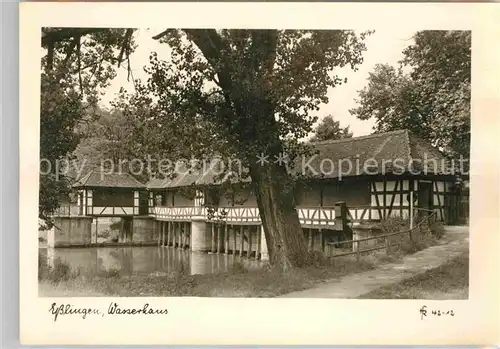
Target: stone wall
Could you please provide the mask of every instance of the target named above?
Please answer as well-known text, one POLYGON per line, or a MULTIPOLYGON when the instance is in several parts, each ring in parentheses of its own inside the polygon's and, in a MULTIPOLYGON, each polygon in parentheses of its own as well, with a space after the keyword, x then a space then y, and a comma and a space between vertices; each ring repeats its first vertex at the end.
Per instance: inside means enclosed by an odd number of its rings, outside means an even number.
POLYGON ((54 227, 47 233, 47 247, 57 247, 74 246, 87 245, 91 243, 91 235, 92 218, 84 216, 77 216, 73 217, 54 217, 54 227))
POLYGON ((190 246, 192 251, 207 251, 211 250, 211 231, 208 229, 211 229, 210 224, 203 220, 193 220, 191 223, 191 237, 190 246))
POLYGON ((158 241, 155 235, 154 226, 155 222, 153 217, 145 216, 134 216, 132 224, 132 243, 150 243, 158 241))

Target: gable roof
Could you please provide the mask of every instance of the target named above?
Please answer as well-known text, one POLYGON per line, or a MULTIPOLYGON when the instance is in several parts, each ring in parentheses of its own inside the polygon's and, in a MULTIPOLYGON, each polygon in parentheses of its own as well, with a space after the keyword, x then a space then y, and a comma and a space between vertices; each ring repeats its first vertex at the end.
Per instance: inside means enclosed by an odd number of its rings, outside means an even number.
MULTIPOLYGON (((294 161, 293 173, 300 172, 304 175, 311 178, 334 178, 394 173, 398 174, 412 172, 416 174, 423 171, 427 174, 450 174, 451 168, 449 162, 441 152, 422 139, 412 134, 407 130, 399 130, 389 132, 372 134, 372 135, 311 143, 315 152, 308 156, 300 157, 294 161)), ((214 179, 215 171, 208 170, 204 175, 195 170, 190 173, 186 171, 172 179, 154 179, 148 183, 147 187, 151 189, 163 189, 194 185, 204 185, 218 183, 214 179)))
MULTIPOLYGON (((217 164, 213 163, 212 167, 208 166, 205 170, 194 168, 190 168, 187 166, 179 166, 175 177, 171 178, 154 178, 147 183, 147 189, 163 189, 189 186, 194 185, 198 186, 220 184, 228 180, 232 182, 239 182, 237 179, 231 178, 229 173, 223 173, 221 176, 221 171, 217 168, 217 164)), ((247 178, 241 181, 243 182, 247 182, 251 180, 247 178)))
POLYGON ((394 131, 338 140, 332 140, 312 143, 318 154, 306 158, 302 158, 299 170, 314 175, 321 172, 323 178, 333 178, 366 175, 372 175, 394 173, 399 174, 407 172, 425 172, 425 174, 450 174, 451 167, 449 162, 441 152, 407 130, 394 131), (309 164, 309 166, 302 165, 309 164))
POLYGON ((93 170, 88 173, 77 180, 73 187, 77 188, 82 187, 96 187, 119 188, 134 188, 136 189, 145 188, 145 185, 134 178, 131 174, 122 172, 118 172, 110 173, 104 172, 97 170, 93 170))

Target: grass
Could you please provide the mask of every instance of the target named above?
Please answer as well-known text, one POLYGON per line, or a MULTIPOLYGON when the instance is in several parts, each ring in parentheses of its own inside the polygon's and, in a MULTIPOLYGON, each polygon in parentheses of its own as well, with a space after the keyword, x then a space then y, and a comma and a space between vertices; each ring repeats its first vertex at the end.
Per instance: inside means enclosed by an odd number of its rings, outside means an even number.
POLYGON ((463 299, 468 297, 469 272, 469 258, 467 253, 454 258, 440 266, 395 284, 382 287, 365 294, 358 298, 369 299, 463 299))
POLYGON ((373 263, 361 260, 358 264, 351 258, 339 258, 333 265, 314 266, 294 269, 284 272, 280 269, 272 268, 268 266, 257 270, 244 268, 243 264, 235 263, 229 272, 220 274, 186 275, 181 271, 170 273, 166 275, 144 275, 122 276, 115 270, 104 272, 96 276, 90 277, 71 271, 61 261, 56 261, 53 267, 41 273, 41 283, 45 289, 65 291, 66 295, 71 295, 71 291, 86 290, 91 293, 114 296, 153 296, 157 297, 168 296, 230 297, 272 297, 313 287, 318 283, 330 280, 353 273, 369 270, 375 267, 373 263))

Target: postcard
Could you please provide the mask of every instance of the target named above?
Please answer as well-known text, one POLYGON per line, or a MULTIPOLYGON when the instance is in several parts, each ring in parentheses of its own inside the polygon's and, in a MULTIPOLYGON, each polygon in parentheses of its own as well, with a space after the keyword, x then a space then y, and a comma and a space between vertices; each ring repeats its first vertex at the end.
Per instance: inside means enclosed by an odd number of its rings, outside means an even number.
POLYGON ((35 345, 210 345, 343 345, 392 344, 435 345, 496 344, 499 339, 499 274, 497 117, 498 96, 498 7, 492 4, 302 3, 23 3, 20 7, 20 213, 20 313, 21 343, 35 345))

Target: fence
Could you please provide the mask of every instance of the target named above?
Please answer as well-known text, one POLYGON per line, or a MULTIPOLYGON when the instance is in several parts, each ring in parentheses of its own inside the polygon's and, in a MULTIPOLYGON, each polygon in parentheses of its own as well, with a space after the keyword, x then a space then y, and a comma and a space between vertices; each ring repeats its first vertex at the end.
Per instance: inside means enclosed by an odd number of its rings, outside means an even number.
POLYGON ((326 250, 327 257, 332 258, 351 255, 356 255, 356 259, 359 261, 361 254, 384 249, 388 255, 391 247, 400 246, 403 242, 402 240, 398 242, 394 243, 390 241, 390 238, 398 236, 403 237, 408 234, 410 240, 413 240, 413 233, 418 230, 420 231, 427 226, 428 227, 436 221, 436 212, 430 210, 414 208, 420 221, 414 226, 402 231, 364 238, 338 242, 327 242, 327 252, 326 250), (383 240, 383 245, 377 245, 374 247, 363 249, 359 248, 361 242, 373 241, 377 242, 383 240), (353 251, 351 252, 335 253, 336 246, 339 245, 353 246, 353 251))

